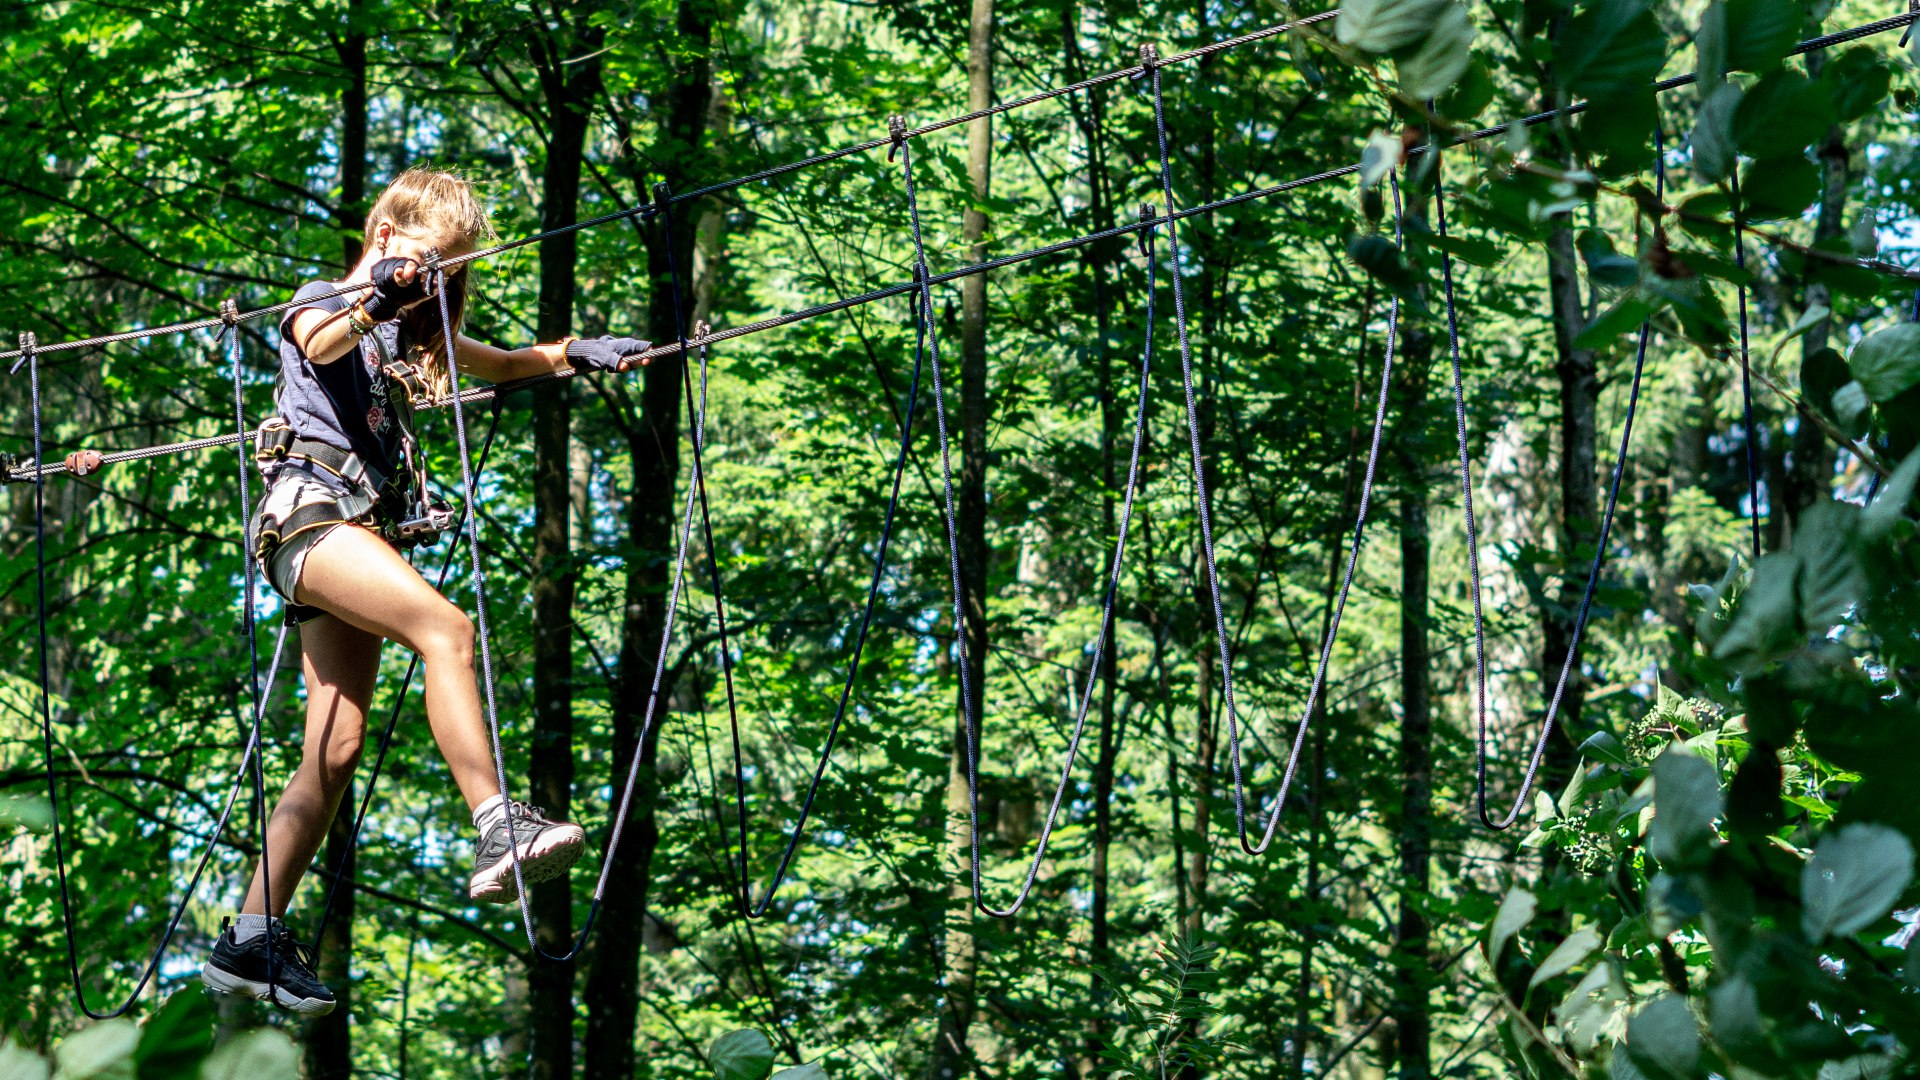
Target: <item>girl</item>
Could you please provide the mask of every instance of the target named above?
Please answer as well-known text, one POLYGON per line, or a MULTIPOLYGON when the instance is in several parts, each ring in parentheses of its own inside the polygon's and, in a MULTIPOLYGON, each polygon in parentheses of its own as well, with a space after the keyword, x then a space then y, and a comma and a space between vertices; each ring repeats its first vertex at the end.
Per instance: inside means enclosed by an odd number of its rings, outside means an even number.
MULTIPOLYGON (((476 685, 471 619, 424 581, 394 545, 446 527, 452 515, 424 500, 410 416, 415 395, 442 399, 450 388, 441 311, 421 265, 434 250, 449 258, 469 251, 488 233, 487 218, 466 181, 448 172, 415 168, 397 178, 368 214, 362 258, 343 282, 311 282, 294 294, 296 303, 359 284, 360 292, 298 305, 281 319, 279 415, 263 423, 258 455, 269 485, 251 525, 260 570, 299 624, 307 707, 303 757, 268 821, 269 865, 258 867, 238 917, 226 921, 201 977, 213 989, 275 1000, 299 1014, 331 1012, 335 996, 314 976, 310 961, 281 921, 303 872, 317 853, 360 757, 382 643, 390 639, 422 656, 428 723, 478 830, 469 897, 494 904, 515 901, 514 851, 529 884, 563 876, 582 853, 584 830, 501 796, 476 685)), ((457 335, 454 348, 460 371, 497 383, 569 366, 584 370, 626 371, 649 343, 629 338, 570 339, 509 352, 457 335)), ((445 275, 446 298, 457 334, 465 299, 465 277, 457 267, 445 275)))

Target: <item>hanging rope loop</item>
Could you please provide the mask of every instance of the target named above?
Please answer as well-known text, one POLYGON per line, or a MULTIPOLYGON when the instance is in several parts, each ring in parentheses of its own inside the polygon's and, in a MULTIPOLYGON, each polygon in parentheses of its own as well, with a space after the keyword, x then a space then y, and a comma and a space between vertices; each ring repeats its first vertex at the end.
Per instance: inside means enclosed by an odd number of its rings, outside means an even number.
POLYGON ((37 336, 34 332, 28 331, 19 335, 18 342, 18 360, 10 367, 9 374, 17 374, 22 366, 28 364, 38 347, 37 336))

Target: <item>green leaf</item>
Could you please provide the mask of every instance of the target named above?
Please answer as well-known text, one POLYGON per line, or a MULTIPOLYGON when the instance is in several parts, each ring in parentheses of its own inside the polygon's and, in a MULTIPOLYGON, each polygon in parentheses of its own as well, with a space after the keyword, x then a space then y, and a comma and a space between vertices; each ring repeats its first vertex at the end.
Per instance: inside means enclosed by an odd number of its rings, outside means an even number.
POLYGON ((1757 993, 1753 984, 1742 975, 1733 974, 1707 993, 1707 1017, 1715 1040, 1738 1056, 1765 1048, 1765 1031, 1757 993))
POLYGON ((1822 180, 1819 166, 1803 153, 1793 150, 1779 156, 1750 162, 1741 172, 1741 193, 1743 205, 1743 219, 1748 222, 1796 218, 1819 197, 1822 180))
POLYGON ((1612 962, 1604 959, 1584 977, 1558 1006, 1556 1015, 1562 1036, 1577 1056, 1591 1055, 1603 1041, 1617 1037, 1617 1014, 1627 1002, 1627 992, 1612 962))
POLYGON ((1722 811, 1722 799, 1716 771, 1710 763, 1672 744, 1652 763, 1655 814, 1648 837, 1648 851, 1665 866, 1678 868, 1702 863, 1709 852, 1714 838, 1713 823, 1722 811))
POLYGON ((783 1069, 773 1075, 772 1080, 829 1080, 829 1075, 820 1059, 802 1065, 783 1069))
POLYGON ((1406 261, 1403 254, 1390 240, 1378 235, 1357 235, 1349 240, 1348 254, 1356 266, 1376 279, 1390 291, 1417 308, 1421 306, 1418 297, 1419 278, 1406 261))
POLYGON ((1447 2, 1438 11, 1430 31, 1413 54, 1398 62, 1398 72, 1402 88, 1406 93, 1419 100, 1433 99, 1454 85, 1465 72, 1471 59, 1475 31, 1467 9, 1460 3, 1447 2))
POLYGON ((1760 73, 1778 68, 1784 58, 1796 43, 1805 22, 1805 16, 1799 5, 1791 0, 1727 0, 1727 41, 1726 64, 1729 69, 1760 73))
POLYGON ((1631 759, 1617 737, 1606 731, 1600 731, 1590 736, 1580 745, 1579 750, 1584 757, 1591 760, 1616 765, 1628 765, 1631 759))
POLYGON ((1856 439, 1865 436, 1870 429, 1872 404, 1863 385, 1856 381, 1849 381, 1832 395, 1831 402, 1832 413, 1842 433, 1856 439))
POLYGON ((217 1011, 202 988, 195 986, 176 991, 142 1027, 134 1058, 143 1076, 190 1075, 194 1067, 213 1050, 217 1011))
POLYGON ((1372 188, 1381 183, 1403 161, 1403 144, 1398 136, 1376 129, 1369 138, 1362 152, 1360 178, 1363 187, 1372 188))
POLYGON ((1684 997, 1669 995, 1655 1000, 1635 1015, 1628 1025, 1626 1049, 1634 1064, 1654 1080, 1693 1080, 1700 1061, 1700 1046, 1697 1026, 1684 997))
POLYGON ((1644 87, 1658 74, 1666 61, 1665 38, 1642 0, 1600 0, 1570 19, 1553 47, 1556 80, 1573 94, 1590 98, 1611 98, 1644 87))
POLYGON ((1854 379, 1860 383, 1868 398, 1877 404, 1887 402, 1920 382, 1920 324, 1903 322, 1882 329, 1868 336, 1855 347, 1847 361, 1854 379))
POLYGON ((1903 516, 1913 497, 1916 481, 1920 476, 1920 450, 1906 456, 1861 515, 1861 532, 1864 537, 1875 540, 1883 538, 1903 516))
POLYGON ((0 1040, 0 1077, 6 1077, 10 1080, 49 1080, 52 1065, 40 1056, 7 1040, 0 1040))
POLYGON ((1589 278, 1597 284, 1612 287, 1628 287, 1638 282, 1639 267, 1636 259, 1618 253, 1609 238, 1597 230, 1589 229, 1580 232, 1576 245, 1580 255, 1587 265, 1589 278))
POLYGON ((1726 4, 1721 0, 1712 0, 1703 11, 1701 22, 1694 39, 1697 56, 1696 73, 1698 84, 1703 87, 1714 87, 1723 83, 1727 70, 1728 36, 1726 4))
POLYGON ((1800 562, 1792 553, 1778 552, 1765 555, 1754 565, 1752 581, 1740 600, 1730 624, 1714 648, 1713 655, 1743 673, 1756 672, 1798 643, 1801 637, 1797 606, 1800 562))
POLYGON ((1731 84, 1722 84, 1704 97, 1699 108, 1690 142, 1695 174, 1708 183, 1717 183, 1730 176, 1737 160, 1733 133, 1734 114, 1741 100, 1741 89, 1731 84))
POLYGON ((1559 943, 1540 964, 1527 985, 1531 988, 1566 973, 1583 961, 1603 944, 1602 936, 1596 927, 1590 925, 1573 933, 1559 943))
POLYGON ((1500 264, 1503 260, 1502 248, 1489 240, 1477 237, 1467 237, 1451 234, 1444 236, 1431 232, 1422 232, 1410 235, 1416 243, 1423 247, 1444 252, 1451 257, 1474 266, 1489 267, 1500 264))
MULTIPOLYGON (((1807 404, 1830 419, 1838 420, 1832 405, 1832 396, 1851 380, 1845 361, 1835 349, 1822 348, 1803 355, 1800 373, 1801 395, 1807 404)), ((1826 307, 1816 307, 1803 316, 1803 322, 1817 312, 1823 318, 1828 315, 1826 307)))
POLYGON ((11 795, 0 799, 0 827, 19 827, 36 834, 45 834, 53 828, 53 812, 51 804, 43 795, 11 795))
POLYGON ((1837 119, 1844 123, 1856 121, 1867 115, 1885 100, 1891 85, 1892 72, 1872 48, 1859 47, 1829 59, 1820 76, 1837 119))
POLYGON ((1799 153, 1811 143, 1824 140, 1835 117, 1823 86, 1794 71, 1781 69, 1769 73, 1742 93, 1732 115, 1732 131, 1735 144, 1747 155, 1757 159, 1776 158, 1799 153))
POLYGON ((1802 931, 1816 944, 1830 937, 1850 937, 1876 922, 1891 910, 1913 879, 1914 853, 1908 839, 1892 828, 1876 824, 1850 824, 1820 841, 1802 871, 1802 931))
POLYGON ((1656 306, 1637 296, 1628 295, 1622 297, 1584 329, 1575 342, 1575 348, 1595 349, 1604 347, 1621 335, 1634 332, 1657 310, 1656 306))
POLYGON ((1818 633, 1838 623, 1864 596, 1868 584, 1854 540, 1862 509, 1852 504, 1827 501, 1806 508, 1791 543, 1801 568, 1796 580, 1796 599, 1800 624, 1818 633))
POLYGON ((1497 965, 1508 943, 1534 916, 1537 910, 1537 902, 1533 894, 1525 890, 1515 887, 1506 894, 1496 915, 1488 930, 1487 953, 1490 962, 1497 965))
POLYGON ((1361 0, 1342 5, 1335 27, 1336 37, 1343 44, 1368 52, 1380 54, 1411 45, 1423 38, 1440 17, 1443 7, 1450 6, 1450 0, 1361 0))
POLYGON ((134 1080, 137 1075, 133 1055, 139 1036, 139 1028, 131 1021, 121 1017, 96 1023, 68 1037, 55 1048, 53 1058, 57 1076, 62 1080, 134 1080))
POLYGON ((715 1040, 709 1052, 709 1057, 716 1080, 766 1080, 774 1064, 774 1051, 768 1036, 756 1029, 745 1029, 726 1033, 715 1040))
POLYGON ((256 1028, 239 1033, 218 1048, 201 1066, 200 1080, 264 1080, 271 1077, 293 1077, 299 1073, 299 1052, 285 1034, 273 1029, 256 1028))

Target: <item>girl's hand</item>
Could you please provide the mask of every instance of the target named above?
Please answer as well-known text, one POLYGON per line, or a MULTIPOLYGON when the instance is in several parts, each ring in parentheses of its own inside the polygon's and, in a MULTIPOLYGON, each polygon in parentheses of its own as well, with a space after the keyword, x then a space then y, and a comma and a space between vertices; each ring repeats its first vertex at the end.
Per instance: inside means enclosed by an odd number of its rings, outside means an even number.
POLYGON ((361 307, 368 317, 377 322, 384 322, 398 317, 405 306, 427 297, 427 284, 418 263, 409 258, 389 257, 377 261, 370 270, 373 287, 372 295, 361 303, 361 307))
POLYGON ((565 344, 565 356, 577 370, 589 370, 622 372, 646 363, 648 359, 634 356, 647 350, 651 346, 649 341, 628 337, 604 336, 590 339, 576 339, 565 344))

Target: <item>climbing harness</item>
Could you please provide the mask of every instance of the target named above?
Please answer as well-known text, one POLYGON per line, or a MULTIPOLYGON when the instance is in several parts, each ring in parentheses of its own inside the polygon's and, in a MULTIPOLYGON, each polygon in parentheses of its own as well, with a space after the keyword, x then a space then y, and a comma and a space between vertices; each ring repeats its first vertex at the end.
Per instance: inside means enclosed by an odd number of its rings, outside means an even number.
MULTIPOLYGON (((1182 276, 1177 262, 1178 242, 1170 221, 1168 243, 1177 260, 1171 270, 1195 495, 1221 672, 1222 705, 1227 720, 1234 805, 1239 844, 1247 854, 1258 855, 1270 846, 1298 768, 1310 724, 1324 688, 1333 648, 1354 579, 1365 534, 1372 490, 1379 458, 1399 331, 1400 299, 1396 296, 1390 303, 1384 355, 1368 453, 1344 578, 1332 604, 1308 696, 1303 704, 1282 779, 1258 843, 1249 842, 1240 730, 1231 659, 1230 636, 1221 595, 1210 500, 1207 490, 1190 339, 1188 333, 1182 276)), ((1169 208, 1174 205, 1163 99, 1158 65, 1149 63, 1158 149, 1159 179, 1169 208)), ((1403 214, 1397 174, 1388 172, 1393 198, 1395 244, 1402 244, 1403 214)))
MULTIPOLYGON (((1525 808, 1574 670, 1604 564, 1629 451, 1651 331, 1651 317, 1639 327, 1634 369, 1623 419, 1621 437, 1593 557, 1579 607, 1571 627, 1567 651, 1519 789, 1508 812, 1496 821, 1488 810, 1488 681, 1477 525, 1473 509, 1471 472, 1462 373, 1462 353, 1451 255, 1440 248, 1449 343, 1463 510, 1474 621, 1475 665, 1474 700, 1476 715, 1475 754, 1476 759, 1475 788, 1476 810, 1483 827, 1502 832, 1513 825, 1525 808)), ((1435 181, 1436 233, 1444 240, 1447 236, 1445 197, 1436 150, 1435 181)), ((1664 145, 1658 124, 1654 133, 1655 198, 1664 198, 1664 145)))
POLYGON ((943 516, 947 540, 960 689, 964 749, 967 771, 971 889, 974 908, 990 917, 1007 918, 1017 914, 1030 896, 1059 817, 1060 808, 1073 773, 1110 634, 1136 494, 1140 488, 1139 471, 1149 399, 1154 319, 1156 209, 1150 205, 1143 208, 1142 243, 1147 279, 1144 338, 1127 483, 1104 593, 1100 626, 1092 640, 1092 655, 1084 691, 1080 694, 1061 772, 1032 857, 1013 901, 1002 909, 985 902, 979 833, 979 743, 986 686, 971 686, 950 446, 932 295, 912 169, 911 148, 904 135, 904 122, 896 116, 894 124, 914 250, 914 274, 920 284, 915 306, 916 337, 926 343, 930 364, 944 495, 943 516))

